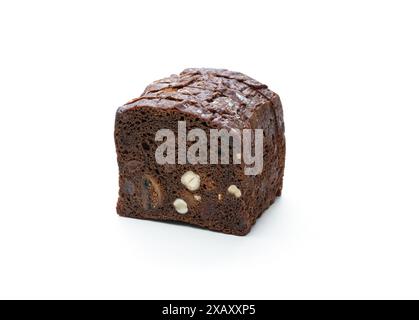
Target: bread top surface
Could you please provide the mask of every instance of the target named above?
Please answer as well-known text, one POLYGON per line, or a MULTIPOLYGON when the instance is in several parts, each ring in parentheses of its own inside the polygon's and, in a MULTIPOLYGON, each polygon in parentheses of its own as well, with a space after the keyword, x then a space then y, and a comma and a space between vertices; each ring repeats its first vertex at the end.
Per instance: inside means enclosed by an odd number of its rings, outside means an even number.
POLYGON ((191 68, 183 71, 179 74, 158 80, 147 86, 141 96, 130 101, 117 110, 121 112, 146 107, 165 109, 176 109, 200 118, 219 127, 234 127, 239 128, 250 127, 250 119, 255 111, 263 104, 272 103, 274 99, 280 98, 265 85, 241 73, 229 71, 225 69, 191 68))

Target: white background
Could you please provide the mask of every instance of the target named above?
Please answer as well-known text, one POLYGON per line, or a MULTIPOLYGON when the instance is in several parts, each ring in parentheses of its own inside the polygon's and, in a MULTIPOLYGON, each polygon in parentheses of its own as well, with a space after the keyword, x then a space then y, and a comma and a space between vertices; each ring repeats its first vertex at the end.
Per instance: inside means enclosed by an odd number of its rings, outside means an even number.
POLYGON ((362 298, 419 298, 419 169, 418 139, 419 135, 419 8, 416 1, 117 1, 0 1, 0 146, 0 298, 238 298, 362 298), (135 97, 152 81, 180 71, 187 67, 221 67, 243 72, 268 85, 281 96, 284 107, 288 148, 283 195, 262 217, 247 237, 235 237, 184 226, 120 218, 115 211, 118 187, 118 176, 113 137, 114 114, 118 106, 135 97))

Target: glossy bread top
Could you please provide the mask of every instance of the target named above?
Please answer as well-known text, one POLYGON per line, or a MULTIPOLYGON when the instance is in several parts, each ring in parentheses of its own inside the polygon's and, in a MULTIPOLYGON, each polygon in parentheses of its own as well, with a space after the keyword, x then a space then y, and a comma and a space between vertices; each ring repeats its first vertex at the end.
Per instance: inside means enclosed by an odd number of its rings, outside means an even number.
POLYGON ((249 127, 249 120, 258 107, 269 102, 274 106, 279 100, 278 96, 265 85, 239 72, 234 72, 223 69, 192 68, 185 70, 178 75, 174 75, 154 82, 147 87, 141 96, 130 101, 117 111, 122 112, 142 107, 153 107, 165 109, 174 108, 197 116, 202 119, 222 127, 249 127))

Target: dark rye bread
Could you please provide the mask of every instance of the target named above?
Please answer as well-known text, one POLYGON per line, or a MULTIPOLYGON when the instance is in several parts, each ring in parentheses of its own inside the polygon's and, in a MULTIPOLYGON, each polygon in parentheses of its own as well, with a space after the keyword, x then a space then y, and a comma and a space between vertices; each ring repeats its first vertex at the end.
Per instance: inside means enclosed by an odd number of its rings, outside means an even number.
POLYGON ((285 144, 283 114, 279 97, 264 85, 241 73, 215 69, 187 69, 181 73, 155 82, 148 86, 140 97, 132 100, 118 109, 116 116, 115 131, 115 139, 120 176, 119 181, 120 187, 117 211, 121 216, 146 219, 177 221, 231 234, 244 235, 248 233, 258 217, 273 203, 276 197, 281 195, 285 156, 285 144), (263 145, 263 170, 261 174, 253 176, 244 174, 244 164, 171 164, 159 165, 155 159, 155 150, 162 143, 154 141, 156 132, 163 128, 171 129, 177 135, 179 121, 186 121, 187 129, 202 128, 208 133, 210 128, 243 129, 263 129, 264 138, 263 145), (192 171, 200 177, 200 188, 195 191, 188 190, 181 182, 182 175, 188 171, 192 171), (187 203, 188 211, 185 215, 176 211, 173 203, 178 197, 187 203), (235 185, 241 190, 241 196, 237 197, 227 191, 230 185, 235 185))

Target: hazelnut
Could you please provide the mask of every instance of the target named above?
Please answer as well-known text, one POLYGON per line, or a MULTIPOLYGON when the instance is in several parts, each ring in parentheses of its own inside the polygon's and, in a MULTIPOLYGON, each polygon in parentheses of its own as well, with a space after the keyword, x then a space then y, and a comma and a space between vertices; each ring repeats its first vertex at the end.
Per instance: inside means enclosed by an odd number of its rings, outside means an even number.
POLYGON ((183 199, 177 198, 173 203, 173 205, 176 211, 181 214, 186 214, 188 212, 188 208, 187 204, 183 199))
POLYGON ((229 186, 227 190, 228 192, 229 193, 233 195, 237 198, 241 197, 242 194, 239 188, 235 185, 230 185, 232 186, 229 186))
POLYGON ((200 185, 200 176, 191 171, 187 171, 187 172, 183 174, 181 178, 181 182, 187 189, 191 191, 195 191, 199 189, 200 185))

